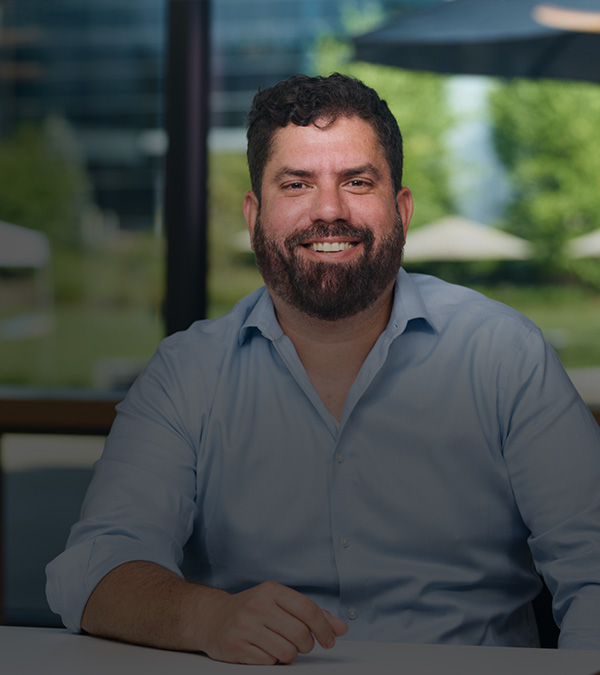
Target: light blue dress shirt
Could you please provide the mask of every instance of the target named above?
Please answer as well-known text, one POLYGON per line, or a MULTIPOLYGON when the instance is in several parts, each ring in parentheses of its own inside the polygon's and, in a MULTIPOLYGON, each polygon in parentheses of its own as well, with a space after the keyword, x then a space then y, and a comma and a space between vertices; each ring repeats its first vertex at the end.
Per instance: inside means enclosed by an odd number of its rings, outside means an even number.
POLYGON ((600 430, 537 327, 518 313, 471 290, 400 270, 391 318, 362 367, 350 391, 339 427, 313 388, 293 346, 277 322, 269 294, 259 288, 221 319, 197 322, 186 331, 166 339, 118 408, 118 415, 65 551, 48 566, 48 600, 69 628, 77 631, 86 601, 97 583, 115 566, 131 560, 151 560, 179 574, 187 541, 186 576, 234 592, 272 579, 303 592, 350 624, 347 639, 361 640, 531 646, 539 643, 530 603, 541 588, 536 569, 553 592, 556 619, 562 628, 560 646, 600 648, 600 430))

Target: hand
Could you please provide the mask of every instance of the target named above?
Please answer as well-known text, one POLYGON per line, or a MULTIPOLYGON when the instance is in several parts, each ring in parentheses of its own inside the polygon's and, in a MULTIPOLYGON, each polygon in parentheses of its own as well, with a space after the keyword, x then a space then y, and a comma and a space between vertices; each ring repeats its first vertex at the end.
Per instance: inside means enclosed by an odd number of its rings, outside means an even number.
POLYGON ((322 609, 306 596, 276 582, 270 581, 237 594, 219 592, 212 597, 209 604, 210 621, 207 633, 207 647, 203 650, 213 659, 235 663, 262 664, 291 663, 299 653, 306 654, 312 650, 316 639, 323 648, 334 647, 336 636, 344 635, 349 628, 345 622, 322 609))

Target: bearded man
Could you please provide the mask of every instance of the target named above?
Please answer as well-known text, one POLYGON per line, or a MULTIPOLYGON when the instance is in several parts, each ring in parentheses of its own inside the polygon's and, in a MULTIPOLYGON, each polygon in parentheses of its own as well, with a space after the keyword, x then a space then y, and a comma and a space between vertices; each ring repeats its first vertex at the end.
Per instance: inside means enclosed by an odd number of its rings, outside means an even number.
POLYGON ((395 119, 377 93, 356 80, 337 74, 327 78, 296 76, 257 94, 248 119, 248 159, 253 189, 244 197, 243 210, 265 285, 220 319, 200 322, 165 340, 122 404, 65 552, 48 566, 48 601, 69 628, 152 646, 204 652, 214 659, 244 663, 290 662, 319 643, 329 649, 338 637, 360 640, 530 646, 539 644, 531 603, 541 588, 540 573, 553 594, 563 647, 600 648, 600 430, 538 329, 523 316, 474 292, 401 269, 402 250, 413 207, 410 190, 402 184, 402 139, 395 119), (185 577, 181 570, 185 544, 189 554, 185 577))

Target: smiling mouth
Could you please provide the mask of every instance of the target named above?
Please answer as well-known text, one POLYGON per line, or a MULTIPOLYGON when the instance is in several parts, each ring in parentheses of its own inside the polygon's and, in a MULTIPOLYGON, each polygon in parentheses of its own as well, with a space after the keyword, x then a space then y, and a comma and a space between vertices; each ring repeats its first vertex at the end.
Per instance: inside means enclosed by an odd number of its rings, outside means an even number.
POLYGON ((358 242, 352 242, 344 241, 346 242, 335 241, 333 242, 313 242, 304 244, 304 247, 313 251, 327 253, 334 253, 344 251, 352 248, 356 246, 358 242))

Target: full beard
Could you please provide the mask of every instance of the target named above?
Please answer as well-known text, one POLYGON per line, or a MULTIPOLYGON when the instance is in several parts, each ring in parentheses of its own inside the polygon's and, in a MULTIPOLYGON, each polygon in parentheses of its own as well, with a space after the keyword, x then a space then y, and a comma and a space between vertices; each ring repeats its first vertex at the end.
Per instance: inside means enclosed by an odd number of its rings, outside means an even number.
POLYGON ((345 221, 337 221, 333 223, 316 223, 305 231, 288 236, 281 247, 273 240, 267 239, 259 215, 256 222, 253 240, 253 246, 258 267, 267 287, 287 303, 309 316, 323 320, 334 321, 354 316, 371 306, 382 294, 395 278, 402 261, 402 254, 405 240, 402 222, 399 213, 392 234, 382 238, 376 249, 373 232, 367 227, 354 225, 345 221), (360 258, 352 262, 323 262, 306 260, 298 254, 301 243, 311 238, 335 237, 353 237, 361 242, 364 250, 360 258))

